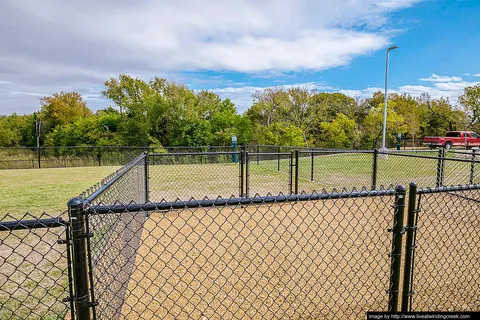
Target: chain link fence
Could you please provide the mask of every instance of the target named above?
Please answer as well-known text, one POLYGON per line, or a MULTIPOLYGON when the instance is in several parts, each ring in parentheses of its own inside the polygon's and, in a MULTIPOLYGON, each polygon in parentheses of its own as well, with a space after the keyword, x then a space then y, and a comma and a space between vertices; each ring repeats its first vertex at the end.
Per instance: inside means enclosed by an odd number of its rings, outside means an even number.
POLYGON ((461 187, 447 187, 420 189, 415 192, 417 198, 413 205, 417 207, 410 213, 415 224, 413 239, 411 247, 413 251, 410 264, 413 271, 411 276, 405 280, 410 282, 406 287, 408 300, 404 304, 404 310, 459 311, 479 311, 480 301, 479 289, 480 285, 480 275, 478 270, 480 251, 480 184, 461 187))
MULTIPOLYGON (((139 205, 95 206, 90 209, 93 216, 142 215, 147 217, 143 229, 136 234, 141 240, 135 257, 131 259, 135 270, 124 284, 126 292, 120 291, 108 301, 100 301, 96 309, 97 319, 129 318, 142 319, 192 318, 225 319, 342 318, 362 316, 365 310, 388 310, 389 299, 390 259, 388 255, 392 241, 387 229, 393 225, 392 209, 394 190, 306 195, 207 200, 169 203, 164 202, 139 205)), ((125 250, 131 246, 121 241, 120 246, 125 250)), ((118 261, 117 256, 106 260, 118 261)), ((124 232, 130 233, 131 229, 125 228, 124 232)), ((118 243, 108 243, 116 247, 118 243)))
POLYGON ((0 319, 72 319, 73 306, 69 294, 72 282, 68 267, 69 255, 69 224, 60 217, 54 217, 44 214, 40 217, 35 217, 27 214, 18 220, 7 214, 0 222, 0 319))
POLYGON ((464 310, 479 311, 478 230, 478 162, 475 154, 417 151, 381 153, 377 151, 347 152, 336 150, 303 150, 284 152, 275 152, 186 152, 182 154, 143 153, 100 183, 69 202, 68 219, 45 217, 38 219, 27 216, 18 222, 9 216, 0 222, 0 314, 2 319, 38 318, 113 319, 195 318, 204 319, 362 318, 366 311, 429 310, 464 310), (318 191, 328 174, 332 174, 332 191, 318 191), (420 189, 411 184, 409 193, 403 186, 391 187, 417 178, 420 189), (464 184, 447 188, 445 183, 464 184))

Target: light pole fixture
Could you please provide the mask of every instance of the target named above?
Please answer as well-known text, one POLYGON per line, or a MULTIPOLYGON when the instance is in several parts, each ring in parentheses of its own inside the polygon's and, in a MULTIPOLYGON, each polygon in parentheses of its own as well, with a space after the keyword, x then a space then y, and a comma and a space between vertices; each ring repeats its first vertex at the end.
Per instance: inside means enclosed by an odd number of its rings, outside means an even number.
POLYGON ((382 151, 386 151, 387 150, 385 145, 386 135, 386 130, 387 110, 388 90, 388 71, 389 53, 390 51, 395 49, 399 47, 396 46, 392 46, 387 49, 386 54, 386 67, 385 82, 385 86, 384 107, 383 119, 382 140, 382 146, 380 150, 382 151))

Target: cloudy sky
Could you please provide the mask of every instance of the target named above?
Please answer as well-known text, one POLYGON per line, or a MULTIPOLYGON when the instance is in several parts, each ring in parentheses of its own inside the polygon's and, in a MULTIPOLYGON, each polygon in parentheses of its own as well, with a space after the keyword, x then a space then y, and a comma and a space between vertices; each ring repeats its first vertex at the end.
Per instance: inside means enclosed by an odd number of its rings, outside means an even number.
POLYGON ((400 47, 390 54, 389 89, 416 95, 426 91, 436 98, 443 96, 455 101, 458 94, 466 86, 480 82, 480 61, 478 57, 480 29, 480 1, 476 0, 248 0, 100 0, 67 1, 57 0, 0 0, 0 114, 30 113, 39 109, 39 98, 60 91, 79 91, 92 109, 97 110, 111 103, 98 96, 106 79, 125 73, 147 79, 158 76, 184 82, 194 89, 210 89, 234 101, 242 112, 250 105, 252 92, 266 87, 299 85, 323 91, 340 91, 352 96, 367 97, 384 86, 385 48, 394 44, 400 47))

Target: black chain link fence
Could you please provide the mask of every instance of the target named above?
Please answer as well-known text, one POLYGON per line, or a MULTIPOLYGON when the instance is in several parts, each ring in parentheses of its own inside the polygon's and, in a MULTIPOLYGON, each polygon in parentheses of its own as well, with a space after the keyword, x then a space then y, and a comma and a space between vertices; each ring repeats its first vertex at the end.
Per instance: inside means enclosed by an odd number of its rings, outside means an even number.
POLYGON ((71 282, 68 265, 69 255, 67 248, 69 244, 68 222, 59 217, 54 217, 44 214, 38 218, 27 214, 18 220, 7 214, 0 222, 0 319, 70 319, 73 309, 68 300, 71 282))
POLYGON ((69 203, 69 221, 48 217, 14 220, 9 216, 0 222, 0 319, 40 318, 113 319, 191 318, 208 319, 362 318, 366 311, 391 311, 402 310, 479 310, 478 231, 479 176, 476 155, 468 152, 418 151, 381 153, 377 151, 348 152, 335 150, 261 150, 257 151, 187 153, 182 154, 144 153, 69 203), (405 187, 391 188, 417 178, 420 186, 434 189, 410 189, 407 202, 405 187), (330 173, 334 191, 318 191, 331 187, 321 184, 330 173), (464 184, 460 187, 445 187, 445 183, 464 184))
MULTIPOLYGON (((305 195, 301 197, 291 196, 222 199, 168 203, 164 202, 139 205, 93 206, 90 215, 117 220, 119 215, 131 217, 147 215, 143 230, 138 229, 133 238, 141 240, 136 254, 130 261, 135 267, 130 277, 115 278, 114 283, 121 282, 126 291, 119 291, 108 300, 99 300, 96 309, 97 319, 129 318, 134 319, 203 319, 236 319, 337 318, 361 317, 366 310, 387 310, 389 301, 390 259, 388 255, 392 239, 387 229, 393 225, 394 190, 305 195)), ((120 249, 115 251, 119 257, 107 251, 101 259, 107 261, 123 261, 123 251, 129 251, 132 245, 123 241, 109 241, 108 245, 120 249)), ((103 275, 94 284, 96 291, 101 291, 105 283, 112 285, 103 275)), ((131 234, 132 228, 127 225, 123 232, 131 234)), ((98 226, 92 225, 90 230, 95 232, 98 226)))
POLYGON ((478 268, 480 261, 480 185, 464 187, 448 187, 418 190, 416 205, 418 212, 415 220, 416 232, 414 243, 414 253, 412 261, 413 273, 411 280, 412 293, 409 301, 411 310, 452 311, 479 311, 480 301, 480 273, 478 268))

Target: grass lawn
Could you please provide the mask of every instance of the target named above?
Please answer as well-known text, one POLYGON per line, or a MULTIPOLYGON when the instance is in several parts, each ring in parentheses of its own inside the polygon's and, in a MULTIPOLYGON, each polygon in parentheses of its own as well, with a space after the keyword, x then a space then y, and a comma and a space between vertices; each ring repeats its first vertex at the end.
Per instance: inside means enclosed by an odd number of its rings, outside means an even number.
POLYGON ((17 218, 22 217, 27 211, 34 216, 40 216, 44 211, 51 215, 55 215, 66 210, 66 204, 69 199, 78 195, 86 189, 90 187, 117 169, 118 167, 108 166, 104 167, 57 168, 45 169, 5 170, 0 170, 0 190, 2 190, 2 194, 0 198, 0 220, 8 213, 17 218))

